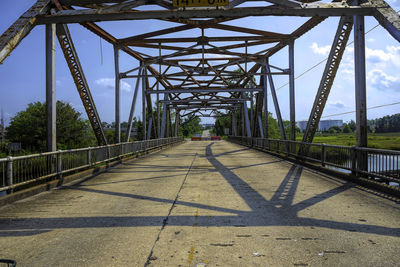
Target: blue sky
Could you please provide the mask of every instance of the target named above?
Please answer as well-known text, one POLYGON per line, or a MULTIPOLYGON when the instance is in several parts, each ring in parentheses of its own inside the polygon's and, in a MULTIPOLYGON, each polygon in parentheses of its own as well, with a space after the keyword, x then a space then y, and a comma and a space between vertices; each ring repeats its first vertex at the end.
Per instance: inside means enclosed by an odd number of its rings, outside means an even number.
MULTIPOLYGON (((7 124, 18 111, 25 109, 28 103, 45 100, 45 71, 44 26, 37 26, 33 30, 0 66, 0 107, 4 112, 7 124)), ((367 73, 367 106, 371 107, 379 105, 400 102, 400 45, 380 26, 366 35, 367 73)), ((101 63, 99 38, 81 26, 72 24, 70 30, 102 121, 114 122, 114 63, 112 46, 102 40, 103 64, 101 63)), ((330 18, 296 41, 295 52, 295 76, 300 74, 327 57, 337 26, 338 18, 330 18)), ((355 110, 354 86, 353 48, 348 46, 324 112, 324 116, 355 110)), ((322 63, 315 69, 296 80, 296 120, 307 120, 324 67, 322 63)), ((57 43, 56 61, 57 65, 57 99, 69 102, 84 115, 84 110, 61 51, 57 43)), ((249 18, 227 23, 233 25, 237 25, 284 33, 289 33, 307 19, 304 18, 274 17, 276 18, 249 18)), ((117 37, 126 37, 171 26, 175 24, 151 20, 145 21, 104 22, 99 24, 117 37)), ((17 18, 33 4, 35 0, 1 0, 0 5, 0 33, 4 32, 17 18)), ((121 118, 123 122, 128 119, 135 79, 127 79, 122 81, 121 118)), ((278 94, 283 119, 289 119, 288 98, 288 87, 283 85, 287 83, 287 77, 276 76, 275 81, 276 88, 280 88, 278 94)), ((368 110, 368 120, 400 112, 400 105, 368 110)), ((288 68, 287 48, 270 58, 270 63, 284 68, 288 68)), ((121 71, 127 70, 139 64, 130 57, 121 52, 121 71)), ((366 17, 366 31, 377 25, 376 19, 366 17)), ((348 120, 354 119, 354 113, 328 118, 348 120)), ((400 0, 388 1, 396 10, 400 10, 400 0)), ((221 32, 209 30, 207 34, 212 36, 221 32)), ((195 31, 187 31, 178 36, 188 36, 195 31)), ((140 116, 141 107, 139 103, 135 116, 140 116)), ((269 109, 273 112, 272 100, 269 98, 269 109)), ((211 122, 211 118, 205 118, 203 122, 211 122)), ((354 38, 351 34, 350 41, 354 38)))

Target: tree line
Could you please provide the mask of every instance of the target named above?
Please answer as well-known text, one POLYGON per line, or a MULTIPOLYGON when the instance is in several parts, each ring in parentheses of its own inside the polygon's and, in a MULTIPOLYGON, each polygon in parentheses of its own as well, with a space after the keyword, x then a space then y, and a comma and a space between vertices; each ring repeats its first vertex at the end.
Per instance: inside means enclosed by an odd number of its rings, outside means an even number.
MULTIPOLYGON (((6 129, 6 143, 0 144, 0 158, 8 155, 7 142, 21 143, 23 151, 18 154, 25 154, 42 152, 46 152, 46 135, 47 133, 46 102, 34 102, 29 104, 25 110, 18 112, 15 116, 11 118, 9 126, 6 129)), ((56 128, 57 150, 80 148, 92 146, 97 146, 97 141, 89 121, 84 119, 81 113, 75 110, 69 103, 61 101, 57 101, 56 106, 56 128)), ((178 129, 178 136, 190 136, 194 134, 203 132, 199 117, 192 115, 183 119, 178 129)), ((114 143, 115 138, 115 123, 102 122, 102 124, 108 143, 114 143)), ((143 136, 143 122, 134 117, 132 127, 137 130, 137 137, 130 137, 130 141, 142 140, 143 136)), ((121 122, 121 129, 128 129, 128 122, 121 122)), ((174 120, 170 125, 170 129, 176 129, 174 120)), ((121 140, 125 142, 125 132, 121 133, 121 140)), ((154 110, 152 116, 156 118, 156 111, 154 110)), ((171 118, 176 117, 172 113, 171 118)))

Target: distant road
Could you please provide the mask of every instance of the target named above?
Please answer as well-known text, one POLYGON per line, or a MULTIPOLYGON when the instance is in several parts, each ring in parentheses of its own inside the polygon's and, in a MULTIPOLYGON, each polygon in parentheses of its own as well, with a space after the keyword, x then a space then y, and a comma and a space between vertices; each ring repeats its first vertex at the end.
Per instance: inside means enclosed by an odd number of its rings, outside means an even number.
POLYGON ((210 130, 204 130, 201 137, 206 137, 207 138, 211 137, 211 135, 210 130))

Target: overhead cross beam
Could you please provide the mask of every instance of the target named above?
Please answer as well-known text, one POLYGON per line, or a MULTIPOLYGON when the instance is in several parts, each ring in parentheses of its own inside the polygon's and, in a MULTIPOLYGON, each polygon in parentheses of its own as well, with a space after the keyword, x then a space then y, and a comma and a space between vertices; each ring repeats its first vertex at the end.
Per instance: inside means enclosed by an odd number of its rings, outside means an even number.
POLYGON ((230 18, 238 18, 250 16, 297 16, 301 17, 324 16, 349 16, 356 15, 369 16, 374 15, 375 7, 370 5, 358 6, 351 6, 341 3, 317 3, 291 8, 263 7, 247 7, 228 9, 171 10, 155 11, 129 11, 85 10, 65 10, 53 15, 41 15, 37 17, 37 24, 60 23, 77 23, 103 21, 128 20, 166 19, 180 19, 203 18, 215 18, 219 17, 230 18))

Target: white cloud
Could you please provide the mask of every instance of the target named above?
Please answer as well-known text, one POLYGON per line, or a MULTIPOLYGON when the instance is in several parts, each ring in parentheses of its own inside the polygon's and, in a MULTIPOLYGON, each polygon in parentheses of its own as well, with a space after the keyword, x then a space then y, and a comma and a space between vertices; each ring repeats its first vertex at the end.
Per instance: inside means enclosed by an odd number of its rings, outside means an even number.
POLYGON ((383 61, 384 62, 388 62, 391 58, 391 57, 390 53, 386 53, 385 51, 378 49, 375 50, 375 49, 366 48, 366 59, 373 63, 378 63, 383 61))
POLYGON ((372 43, 374 43, 376 40, 373 38, 369 38, 368 37, 367 42, 372 43))
POLYGON ((387 46, 385 50, 377 49, 366 48, 366 59, 370 62, 376 64, 380 64, 384 66, 389 63, 390 63, 397 67, 400 67, 400 46, 387 46))
POLYGON ((367 75, 367 79, 368 83, 375 87, 375 88, 379 90, 394 91, 400 91, 400 77, 397 77, 386 74, 386 73, 379 69, 374 69, 370 71, 369 71, 367 75))
POLYGON ((345 103, 341 101, 337 101, 335 102, 329 102, 328 105, 335 108, 339 108, 340 109, 345 107, 347 105, 343 104, 345 103))
POLYGON ((331 48, 331 46, 330 45, 326 46, 321 46, 321 47, 316 43, 314 41, 310 47, 315 54, 327 56, 331 48))
MULTIPOLYGON (((100 78, 95 81, 96 84, 106 88, 109 89, 114 89, 115 87, 115 79, 113 78, 100 78)), ((130 92, 131 90, 131 85, 126 82, 122 80, 121 83, 121 89, 127 92, 130 92)))

